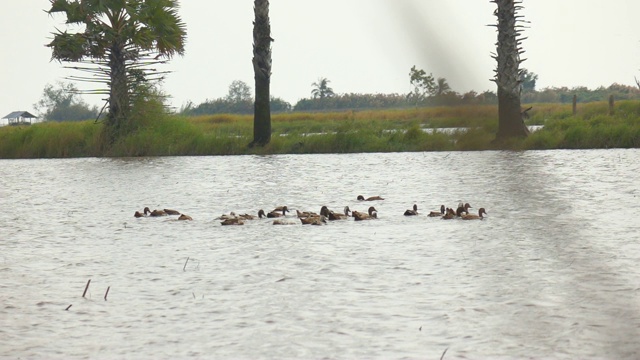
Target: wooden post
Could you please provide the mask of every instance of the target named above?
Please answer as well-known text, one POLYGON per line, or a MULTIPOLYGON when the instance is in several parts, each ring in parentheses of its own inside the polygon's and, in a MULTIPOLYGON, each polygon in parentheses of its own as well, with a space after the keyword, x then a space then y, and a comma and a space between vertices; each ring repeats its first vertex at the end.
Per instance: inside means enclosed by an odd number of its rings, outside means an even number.
POLYGON ((610 95, 609 100, 609 115, 612 116, 614 115, 614 95, 610 95))
POLYGON ((576 116, 577 114, 577 95, 574 95, 573 98, 572 106, 573 116, 576 116))

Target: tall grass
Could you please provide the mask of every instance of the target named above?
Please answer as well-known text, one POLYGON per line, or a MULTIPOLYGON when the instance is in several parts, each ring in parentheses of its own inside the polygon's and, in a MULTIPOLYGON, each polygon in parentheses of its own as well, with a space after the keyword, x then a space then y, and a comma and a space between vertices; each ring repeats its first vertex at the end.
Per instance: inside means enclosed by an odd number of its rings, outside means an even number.
MULTIPOLYGON (((246 154, 327 153, 479 150, 497 149, 493 142, 497 129, 497 107, 488 105, 474 106, 440 107, 371 111, 354 111, 327 113, 290 113, 274 114, 272 118, 272 142, 264 147, 249 148, 253 133, 253 118, 247 115, 218 115, 187 117, 167 114, 157 109, 137 114, 140 119, 130 132, 106 150, 101 144, 102 125, 91 122, 45 123, 21 127, 6 126, 0 129, 0 158, 15 158, 114 156, 234 155, 246 154), (459 128, 444 132, 439 128, 459 128)), ((581 104, 576 116, 572 115, 571 105, 559 104, 535 104, 528 123, 545 125, 542 129, 535 132, 525 139, 515 139, 499 146, 513 150, 640 147, 640 101, 617 102, 615 116, 609 116, 607 102, 581 104)))

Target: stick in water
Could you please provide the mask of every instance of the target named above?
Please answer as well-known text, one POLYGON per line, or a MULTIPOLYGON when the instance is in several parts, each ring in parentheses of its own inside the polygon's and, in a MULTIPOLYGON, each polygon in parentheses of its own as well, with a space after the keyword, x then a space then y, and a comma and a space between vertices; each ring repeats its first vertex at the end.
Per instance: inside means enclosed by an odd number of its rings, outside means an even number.
POLYGON ((105 295, 104 296, 104 301, 107 301, 107 296, 109 292, 110 288, 110 286, 109 286, 106 291, 105 295))
POLYGON ((185 270, 186 268, 186 266, 189 260, 189 257, 188 257, 184 265, 183 270, 183 271, 187 271, 185 270))
POLYGON ((82 297, 85 297, 87 291, 89 287, 91 280, 90 278, 87 283, 84 291, 82 297))
POLYGON ((64 310, 67 311, 68 311, 71 306, 72 308, 72 304, 71 304, 64 310))

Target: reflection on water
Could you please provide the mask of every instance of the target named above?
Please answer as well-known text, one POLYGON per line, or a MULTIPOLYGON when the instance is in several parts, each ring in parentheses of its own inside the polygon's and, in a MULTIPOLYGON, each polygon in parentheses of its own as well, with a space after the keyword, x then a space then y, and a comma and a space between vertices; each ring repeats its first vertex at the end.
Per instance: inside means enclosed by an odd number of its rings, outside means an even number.
POLYGON ((89 358, 437 358, 448 348, 446 358, 526 357, 577 358, 640 358, 640 269, 640 222, 633 217, 638 195, 640 153, 636 150, 598 151, 485 152, 106 159, 34 160, 0 161, 0 289, 0 353, 6 357, 89 358), (347 205, 362 212, 370 205, 355 201, 357 194, 385 196, 386 200, 373 203, 379 211, 379 220, 334 222, 322 227, 272 226, 269 220, 254 221, 242 227, 222 227, 214 218, 229 211, 254 213, 284 204, 293 209, 318 211, 323 204, 338 210, 347 205), (463 200, 490 213, 485 221, 445 221, 424 216, 406 217, 401 214, 415 203, 423 213, 463 200), (194 217, 194 222, 180 222, 165 218, 133 219, 133 212, 144 208, 175 208, 194 217), (92 280, 86 299, 81 296, 88 278, 92 280))

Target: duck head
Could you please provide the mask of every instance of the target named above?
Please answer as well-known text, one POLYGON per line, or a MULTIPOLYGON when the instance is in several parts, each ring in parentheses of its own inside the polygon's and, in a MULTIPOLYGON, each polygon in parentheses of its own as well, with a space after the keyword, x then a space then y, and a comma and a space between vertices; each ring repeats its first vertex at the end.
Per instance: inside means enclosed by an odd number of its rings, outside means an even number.
POLYGON ((357 198, 358 201, 364 201, 365 199, 363 195, 358 195, 357 198))

